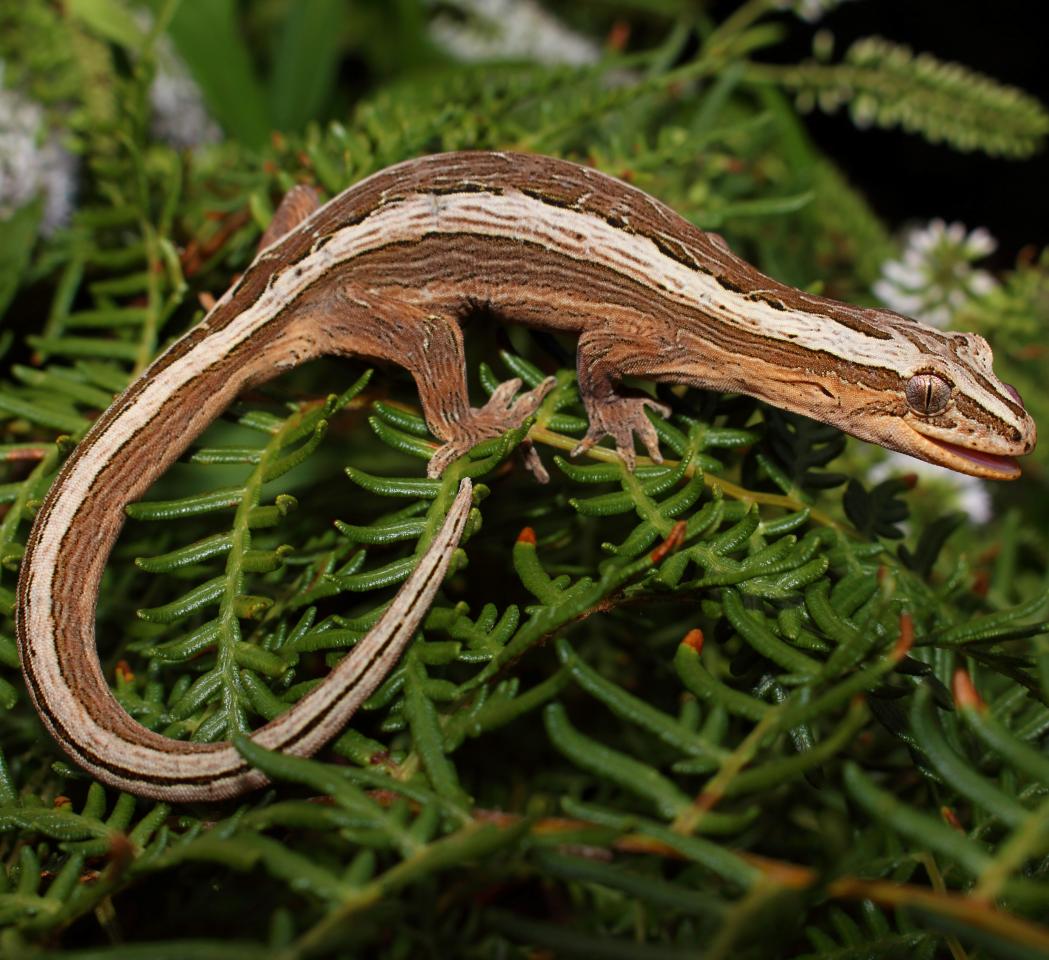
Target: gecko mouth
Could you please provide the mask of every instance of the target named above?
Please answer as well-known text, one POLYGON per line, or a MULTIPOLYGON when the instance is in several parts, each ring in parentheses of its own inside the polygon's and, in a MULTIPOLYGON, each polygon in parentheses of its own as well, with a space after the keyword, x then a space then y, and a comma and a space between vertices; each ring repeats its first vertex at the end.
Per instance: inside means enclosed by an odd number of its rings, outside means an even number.
POLYGON ((954 469, 976 476, 992 479, 1010 480, 1018 478, 1021 474, 1021 468, 1014 458, 964 447, 932 437, 926 434, 920 434, 923 439, 944 451, 950 456, 945 460, 941 457, 939 462, 954 469), (958 463, 959 458, 966 463, 958 463))

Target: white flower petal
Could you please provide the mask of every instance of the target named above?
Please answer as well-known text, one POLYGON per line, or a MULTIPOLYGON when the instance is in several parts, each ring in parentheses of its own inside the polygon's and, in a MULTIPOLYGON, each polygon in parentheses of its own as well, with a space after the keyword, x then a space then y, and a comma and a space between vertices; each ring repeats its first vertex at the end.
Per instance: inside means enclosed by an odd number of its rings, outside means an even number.
POLYGON ((967 249, 973 259, 984 257, 994 252, 997 248, 997 241, 985 227, 977 227, 969 233, 966 243, 967 249))
POLYGON ((929 255, 929 250, 920 249, 910 244, 905 250, 903 256, 903 263, 917 271, 922 271, 926 269, 928 265, 929 255))
POLYGON ((42 193, 45 202, 40 231, 46 234, 67 223, 71 215, 77 182, 77 159, 61 146, 57 136, 47 131, 42 108, 14 91, 0 89, 0 219, 6 218, 42 193))
POLYGON ((907 294, 885 281, 877 281, 872 288, 875 295, 886 307, 906 315, 913 315, 922 305, 921 299, 915 296, 907 294))
POLYGON ((897 261, 887 261, 882 268, 882 272, 885 277, 899 286, 909 289, 921 289, 927 281, 924 273, 908 264, 904 264, 897 261))
POLYGON ((974 296, 984 296, 997 289, 999 285, 996 279, 989 272, 982 270, 974 270, 969 279, 969 288, 974 296))
POLYGON ((467 18, 465 23, 440 15, 430 26, 431 37, 449 53, 461 60, 470 62, 495 59, 529 59, 540 63, 584 65, 595 62, 601 56, 600 48, 593 40, 572 30, 533 0, 455 0, 454 4, 467 18))
POLYGON ((951 319, 951 312, 944 306, 938 306, 934 308, 928 308, 915 317, 928 325, 942 328, 947 326, 951 319))

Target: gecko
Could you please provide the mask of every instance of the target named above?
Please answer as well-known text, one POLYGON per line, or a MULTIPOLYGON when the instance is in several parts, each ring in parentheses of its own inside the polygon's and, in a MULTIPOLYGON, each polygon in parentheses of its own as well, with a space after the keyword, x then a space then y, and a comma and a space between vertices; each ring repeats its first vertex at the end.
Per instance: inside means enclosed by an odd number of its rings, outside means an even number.
MULTIPOLYGON (((426 422, 441 444, 427 466, 432 478, 480 442, 525 423, 554 384, 552 378, 521 394, 519 380, 503 382, 481 408, 470 406, 460 320, 475 311, 541 330, 576 335, 578 387, 590 423, 575 455, 610 436, 628 467, 635 467, 635 436, 653 460, 661 461, 658 438, 645 409, 669 413, 656 399, 626 394, 621 381, 632 377, 747 395, 839 428, 856 437, 977 477, 1013 480, 1020 472, 1015 458, 1033 450, 1037 430, 1017 391, 994 376, 990 346, 976 334, 938 331, 894 312, 838 302, 777 282, 735 254, 718 234, 702 231, 649 194, 597 170, 552 157, 502 152, 455 152, 409 160, 369 176, 322 205, 312 187, 294 187, 275 215, 254 261, 197 325, 160 355, 94 424, 62 467, 35 520, 20 569, 16 634, 27 688, 45 726, 74 761, 104 783, 140 795, 175 801, 227 799, 267 782, 230 743, 194 743, 167 738, 140 725, 123 710, 104 680, 95 644, 95 607, 102 573, 129 504, 139 498, 240 392, 320 355, 352 356, 400 365, 414 377, 426 422)), ((439 532, 378 623, 319 686, 251 736, 263 747, 308 756, 336 734, 381 681, 413 636, 441 584, 470 512, 471 484, 464 480, 439 532)))

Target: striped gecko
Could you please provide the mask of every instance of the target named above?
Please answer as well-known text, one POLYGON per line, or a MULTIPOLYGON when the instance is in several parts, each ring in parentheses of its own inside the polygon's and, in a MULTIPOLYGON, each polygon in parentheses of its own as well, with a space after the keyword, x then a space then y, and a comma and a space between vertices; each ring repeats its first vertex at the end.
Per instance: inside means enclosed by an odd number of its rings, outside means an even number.
MULTIPOLYGON (((321 206, 310 188, 295 188, 281 206, 255 260, 200 323, 159 357, 97 421, 62 468, 35 521, 20 570, 17 633, 27 687, 46 727, 75 761, 107 784, 141 795, 177 801, 228 799, 267 781, 228 743, 191 743, 166 738, 139 725, 118 704, 103 677, 95 646, 94 612, 102 572, 129 503, 139 498, 240 391, 320 354, 350 355, 399 364, 415 377, 426 422, 442 442, 427 468, 432 477, 480 441, 520 424, 537 409, 552 380, 515 398, 520 382, 503 383, 483 408, 470 407, 465 374, 461 317, 475 310, 541 329, 578 335, 578 384, 591 424, 576 454, 609 436, 632 467, 635 433, 653 459, 660 460, 657 438, 643 408, 667 411, 650 398, 625 396, 616 387, 625 375, 751 395, 878 444, 975 476, 1008 480, 1020 474, 1013 457, 1032 450, 1037 432, 1016 391, 994 377, 990 347, 977 335, 936 331, 892 312, 849 305, 803 292, 769 278, 733 253, 718 235, 701 231, 651 196, 603 173, 558 159, 509 153, 465 152, 422 157, 379 171, 321 206)), ((470 507, 470 483, 465 480, 440 532, 382 619, 320 686, 252 735, 262 746, 308 756, 339 731, 385 675, 410 640, 442 581, 470 507)))

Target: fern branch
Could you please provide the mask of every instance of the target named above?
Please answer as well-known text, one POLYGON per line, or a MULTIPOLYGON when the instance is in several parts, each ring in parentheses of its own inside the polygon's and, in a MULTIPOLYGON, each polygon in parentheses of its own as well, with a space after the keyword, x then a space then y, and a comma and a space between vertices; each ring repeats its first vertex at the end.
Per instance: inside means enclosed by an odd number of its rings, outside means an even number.
POLYGON ((988 77, 955 63, 942 62, 929 54, 915 54, 908 48, 874 36, 856 41, 846 53, 842 64, 827 64, 814 61, 792 66, 748 65, 747 75, 752 81, 774 83, 794 92, 803 111, 816 107, 830 113, 846 105, 855 124, 860 127, 900 128, 921 135, 933 143, 944 142, 962 151, 981 150, 992 155, 1026 157, 1041 147, 1049 130, 1049 115, 1038 101, 1014 87, 1002 85, 988 77))

